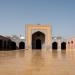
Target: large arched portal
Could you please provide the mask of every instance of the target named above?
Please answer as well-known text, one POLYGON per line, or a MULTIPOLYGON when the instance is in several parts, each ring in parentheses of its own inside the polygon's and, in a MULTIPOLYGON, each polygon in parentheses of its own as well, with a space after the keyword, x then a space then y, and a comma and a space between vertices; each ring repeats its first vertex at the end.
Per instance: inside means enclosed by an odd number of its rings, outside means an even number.
POLYGON ((32 49, 42 49, 45 43, 45 34, 39 31, 38 31, 33 34, 32 35, 32 49))

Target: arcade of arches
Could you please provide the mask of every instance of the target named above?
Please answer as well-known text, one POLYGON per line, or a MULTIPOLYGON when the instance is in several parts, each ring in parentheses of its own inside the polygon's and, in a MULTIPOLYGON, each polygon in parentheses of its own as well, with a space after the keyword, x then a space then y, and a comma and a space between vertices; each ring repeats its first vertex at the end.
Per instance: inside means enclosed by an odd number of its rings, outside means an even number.
POLYGON ((0 50, 16 50, 17 48, 16 43, 13 41, 9 40, 5 40, 1 39, 3 40, 0 39, 0 50))
MULTIPOLYGON (((26 49, 39 49, 37 50, 42 49, 50 49, 50 48, 54 49, 58 49, 59 47, 59 46, 58 42, 52 42, 53 38, 52 40, 52 35, 51 26, 49 25, 37 25, 29 24, 27 25, 26 38, 26 49)), ((59 48, 63 49, 66 49, 66 42, 60 42, 61 47, 59 48)), ((57 38, 57 40, 60 39, 62 38, 57 38)))
POLYGON ((19 47, 18 47, 16 42, 11 40, 11 39, 8 38, 3 36, 0 36, 0 50, 13 50, 20 49, 24 49, 25 47, 25 43, 21 41, 20 43, 19 41, 19 47))
MULTIPOLYGON (((54 50, 58 49, 58 43, 57 42, 53 42, 52 45, 52 49, 54 49, 54 50)), ((66 50, 66 42, 61 42, 61 48, 62 50, 66 50)))
MULTIPOLYGON (((27 29, 26 33, 25 42, 23 41, 19 41, 18 46, 16 42, 17 41, 13 41, 6 37, 0 36, 0 50, 11 50, 22 49, 26 49, 24 48, 29 49, 39 49, 37 50, 41 49, 45 49, 43 48, 47 49, 45 48, 49 49, 52 48, 53 50, 56 49, 56 51, 59 47, 59 42, 58 44, 59 39, 64 40, 60 38, 58 38, 53 40, 52 35, 52 29, 50 25, 37 25, 29 24, 28 23, 27 27, 26 31, 27 29), (32 33, 33 32, 35 33, 32 33), (55 42, 52 42, 53 41, 55 42)), ((75 38, 73 38, 68 40, 66 39, 65 43, 64 41, 62 42, 61 40, 60 44, 60 47, 62 50, 67 48, 74 49, 75 49, 75 38)))
MULTIPOLYGON (((0 39, 0 50, 12 50, 21 49, 25 49, 25 42, 21 41, 19 42, 19 46, 18 48, 15 41, 11 41, 10 39, 0 39)), ((45 37, 46 37, 44 33, 40 31, 38 31, 32 34, 32 49, 42 49, 45 45, 45 37)), ((58 42, 54 41, 52 44, 52 48, 53 50, 56 49, 57 51, 58 47, 58 42)), ((61 42, 61 49, 66 49, 66 42, 61 42)), ((72 42, 71 42, 72 44, 74 43, 72 42)))
MULTIPOLYGON (((33 34, 32 37, 32 49, 42 49, 43 46, 45 42, 45 35, 44 34, 40 32, 37 32, 33 34)), ((4 49, 5 51, 5 49, 8 50, 16 50, 17 48, 16 43, 13 41, 9 41, 11 40, 6 41, 0 40, 0 50, 4 49)), ((58 48, 58 43, 57 42, 53 42, 52 45, 52 49, 53 49, 57 50, 58 48)), ((21 41, 19 44, 19 49, 25 49, 25 43, 21 41)), ((61 49, 66 49, 66 42, 62 42, 61 45, 61 49)))
POLYGON ((18 48, 15 41, 7 40, 8 41, 4 40, 0 40, 0 50, 12 50, 21 49, 25 49, 25 43, 24 42, 20 42, 19 45, 19 46, 18 48))

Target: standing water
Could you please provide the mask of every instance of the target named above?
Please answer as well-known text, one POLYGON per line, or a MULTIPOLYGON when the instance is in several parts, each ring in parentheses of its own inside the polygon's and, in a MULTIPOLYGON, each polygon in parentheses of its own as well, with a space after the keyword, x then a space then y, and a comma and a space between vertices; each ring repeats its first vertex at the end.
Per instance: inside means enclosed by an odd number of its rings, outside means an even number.
POLYGON ((75 75, 75 50, 65 50, 67 51, 63 50, 62 51, 60 50, 17 50, 15 51, 1 51, 0 54, 0 75, 75 75))

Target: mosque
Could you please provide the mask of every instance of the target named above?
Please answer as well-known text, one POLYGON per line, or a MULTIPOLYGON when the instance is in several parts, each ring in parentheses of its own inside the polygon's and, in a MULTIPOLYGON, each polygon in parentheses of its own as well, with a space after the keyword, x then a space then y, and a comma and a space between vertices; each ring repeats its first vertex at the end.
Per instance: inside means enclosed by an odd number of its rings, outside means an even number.
POLYGON ((54 49, 52 50, 56 49, 55 50, 59 49, 66 50, 67 48, 70 49, 75 49, 75 38, 73 37, 74 38, 65 39, 60 36, 52 36, 52 29, 51 25, 47 24, 49 25, 44 25, 38 24, 34 25, 36 24, 28 24, 26 25, 25 26, 25 38, 22 38, 22 39, 16 36, 4 36, 0 35, 0 50, 9 50, 24 49, 34 49, 32 50, 37 49, 37 50, 48 49, 54 49))
POLYGON ((62 37, 52 37, 52 29, 51 25, 44 25, 36 24, 38 25, 28 24, 26 28, 27 29, 26 32, 26 43, 25 41, 26 45, 26 48, 29 49, 48 49, 52 48, 55 49, 59 48, 66 49, 66 40, 62 40, 62 37))

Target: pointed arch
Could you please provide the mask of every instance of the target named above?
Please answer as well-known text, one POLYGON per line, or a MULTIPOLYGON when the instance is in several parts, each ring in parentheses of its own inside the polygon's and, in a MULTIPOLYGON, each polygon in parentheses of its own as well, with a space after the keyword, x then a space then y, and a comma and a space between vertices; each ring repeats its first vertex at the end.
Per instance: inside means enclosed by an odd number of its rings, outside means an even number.
POLYGON ((61 49, 65 49, 66 51, 66 42, 62 42, 61 45, 61 49))
POLYGON ((57 42, 53 42, 52 45, 52 49, 58 49, 58 43, 57 42))
POLYGON ((45 34, 43 32, 39 31, 38 31, 32 34, 32 49, 41 49, 43 45, 45 42, 45 34))
POLYGON ((22 40, 19 44, 19 49, 25 49, 25 44, 22 40))

